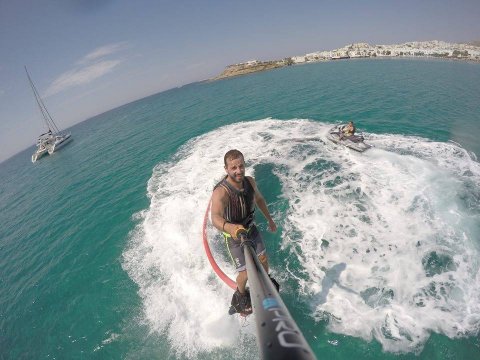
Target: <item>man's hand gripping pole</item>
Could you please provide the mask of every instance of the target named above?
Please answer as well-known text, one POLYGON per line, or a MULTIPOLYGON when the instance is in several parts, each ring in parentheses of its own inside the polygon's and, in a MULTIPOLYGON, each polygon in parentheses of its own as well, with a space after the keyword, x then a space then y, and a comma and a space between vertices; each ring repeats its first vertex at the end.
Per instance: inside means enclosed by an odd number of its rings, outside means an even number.
POLYGON ((252 247, 252 249, 254 248, 254 244, 252 240, 248 238, 248 234, 247 230, 243 227, 239 227, 235 232, 235 238, 239 239, 241 243, 241 245, 242 249, 245 245, 248 245, 252 247))

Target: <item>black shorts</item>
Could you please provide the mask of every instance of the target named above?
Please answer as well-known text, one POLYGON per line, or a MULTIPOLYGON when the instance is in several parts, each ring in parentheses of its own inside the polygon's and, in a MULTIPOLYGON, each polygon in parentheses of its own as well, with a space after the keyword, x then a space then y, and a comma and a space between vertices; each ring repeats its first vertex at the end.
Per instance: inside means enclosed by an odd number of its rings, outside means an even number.
MULTIPOLYGON (((229 254, 236 268, 237 272, 246 271, 246 266, 244 254, 241 244, 240 240, 234 240, 229 234, 223 233, 226 243, 229 254)), ((248 235, 249 240, 252 240, 254 244, 254 249, 258 257, 259 256, 265 254, 266 251, 264 243, 260 233, 255 225, 252 225, 248 230, 247 237, 248 235)))

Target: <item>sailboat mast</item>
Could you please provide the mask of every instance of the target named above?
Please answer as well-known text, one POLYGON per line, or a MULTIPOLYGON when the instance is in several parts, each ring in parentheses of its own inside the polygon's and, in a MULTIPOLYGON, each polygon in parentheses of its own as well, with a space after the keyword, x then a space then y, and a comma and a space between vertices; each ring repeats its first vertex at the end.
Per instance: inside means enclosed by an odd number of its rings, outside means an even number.
POLYGON ((59 130, 48 111, 39 94, 31 78, 26 66, 24 66, 30 85, 34 94, 35 99, 39 108, 43 118, 49 130, 53 132, 58 134, 59 130))

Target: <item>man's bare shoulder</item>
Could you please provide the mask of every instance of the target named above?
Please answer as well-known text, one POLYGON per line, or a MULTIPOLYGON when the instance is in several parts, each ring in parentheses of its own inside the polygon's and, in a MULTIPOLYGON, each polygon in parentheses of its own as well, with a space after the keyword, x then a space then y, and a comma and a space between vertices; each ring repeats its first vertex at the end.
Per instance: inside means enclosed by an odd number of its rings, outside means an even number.
POLYGON ((250 176, 245 176, 245 177, 254 188, 256 188, 256 183, 254 178, 250 176))
POLYGON ((222 200, 228 196, 227 190, 226 190, 224 186, 220 185, 213 190, 212 199, 215 200, 222 200))

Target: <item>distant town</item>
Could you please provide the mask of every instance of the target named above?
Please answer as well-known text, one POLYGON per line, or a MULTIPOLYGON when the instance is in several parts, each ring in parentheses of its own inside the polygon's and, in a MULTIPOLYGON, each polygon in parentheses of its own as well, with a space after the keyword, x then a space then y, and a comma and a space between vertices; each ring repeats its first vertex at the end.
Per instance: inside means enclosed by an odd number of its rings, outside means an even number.
POLYGON ((464 44, 450 43, 434 40, 436 41, 413 42, 409 42, 401 44, 385 45, 371 45, 367 43, 356 43, 334 50, 313 52, 304 55, 288 57, 280 60, 262 61, 253 60, 237 64, 228 65, 222 73, 213 79, 214 80, 247 74, 291 65, 315 62, 357 58, 364 58, 423 57, 463 60, 480 62, 480 43, 464 44))

